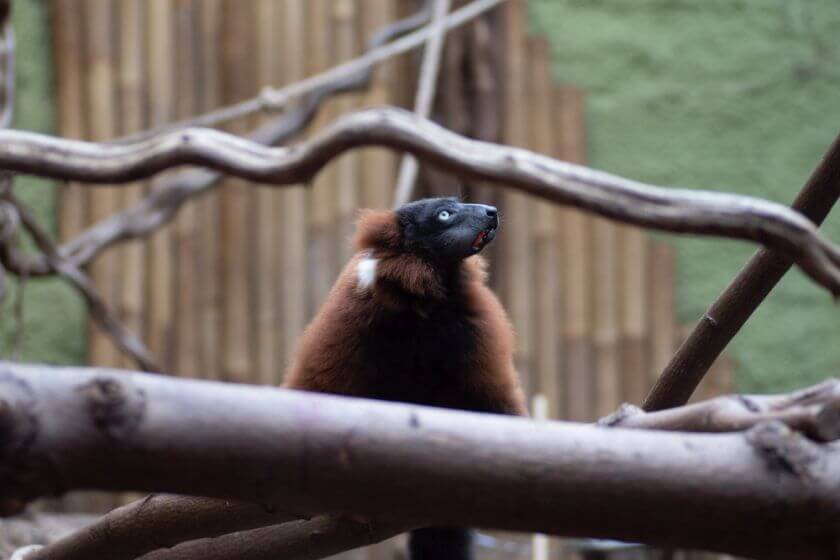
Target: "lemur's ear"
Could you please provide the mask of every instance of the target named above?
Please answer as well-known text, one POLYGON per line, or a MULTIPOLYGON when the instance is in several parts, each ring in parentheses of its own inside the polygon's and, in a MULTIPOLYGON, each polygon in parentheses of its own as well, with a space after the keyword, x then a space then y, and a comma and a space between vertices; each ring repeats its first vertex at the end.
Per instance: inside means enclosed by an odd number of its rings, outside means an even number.
POLYGON ((387 249, 398 250, 401 245, 401 236, 398 219, 396 213, 390 210, 378 210, 364 209, 360 211, 356 234, 354 242, 358 249, 387 249))

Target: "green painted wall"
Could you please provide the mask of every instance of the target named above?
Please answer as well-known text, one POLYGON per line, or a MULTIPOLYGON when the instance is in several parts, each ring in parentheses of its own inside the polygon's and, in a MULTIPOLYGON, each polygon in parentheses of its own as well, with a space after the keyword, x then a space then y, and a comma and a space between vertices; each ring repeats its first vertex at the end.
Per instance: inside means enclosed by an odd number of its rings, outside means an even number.
MULTIPOLYGON (((589 163, 598 168, 657 184, 735 191, 789 203, 840 128, 840 3, 833 0, 529 0, 532 29, 551 39, 555 80, 579 85, 588 92, 589 163)), ((792 387, 840 373, 840 306, 797 271, 791 272, 737 338, 729 353, 736 360, 740 388, 751 390, 792 387)), ((754 250, 747 244, 708 239, 671 238, 679 247, 679 315, 685 323, 696 320, 754 250)), ((840 208, 823 227, 833 240, 840 242, 840 208)))
MULTIPOLYGON (((72 289, 59 279, 26 281, 23 292, 23 360, 58 363, 80 363, 84 356, 86 325, 84 318, 84 305, 72 289)), ((15 128, 52 133, 55 129, 54 98, 52 92, 51 42, 48 25, 48 2, 25 0, 14 3, 13 20, 17 42, 17 86, 15 128)), ((55 230, 56 203, 55 187, 52 182, 25 177, 16 178, 15 191, 36 212, 44 224, 55 230)), ((9 295, 0 308, 0 356, 9 357, 15 354, 18 323, 14 311, 18 296, 17 285, 12 285, 9 295)))

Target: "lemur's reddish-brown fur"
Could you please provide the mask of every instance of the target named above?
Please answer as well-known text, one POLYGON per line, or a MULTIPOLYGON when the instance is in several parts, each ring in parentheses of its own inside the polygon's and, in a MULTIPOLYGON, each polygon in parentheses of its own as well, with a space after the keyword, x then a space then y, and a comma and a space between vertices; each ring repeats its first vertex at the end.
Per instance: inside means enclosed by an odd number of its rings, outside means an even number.
POLYGON ((406 249, 396 214, 392 211, 364 211, 361 216, 355 241, 358 251, 343 270, 322 307, 303 335, 284 385, 288 388, 409 402, 479 411, 521 415, 526 414, 525 402, 512 361, 513 333, 503 308, 485 283, 484 260, 478 256, 470 257, 445 269, 406 249), (368 258, 377 259, 374 285, 361 287, 357 269, 360 262, 368 258))

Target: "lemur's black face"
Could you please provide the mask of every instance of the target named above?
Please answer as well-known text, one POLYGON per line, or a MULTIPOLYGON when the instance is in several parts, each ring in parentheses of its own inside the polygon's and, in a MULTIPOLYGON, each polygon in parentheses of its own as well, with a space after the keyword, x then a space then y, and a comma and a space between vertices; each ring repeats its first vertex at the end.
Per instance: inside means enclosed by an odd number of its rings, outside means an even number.
POLYGON ((453 198, 434 198, 418 200, 400 207, 397 211, 403 236, 410 249, 414 250, 436 259, 447 261, 457 261, 478 253, 495 237, 499 222, 497 208, 488 205, 463 203, 453 198))

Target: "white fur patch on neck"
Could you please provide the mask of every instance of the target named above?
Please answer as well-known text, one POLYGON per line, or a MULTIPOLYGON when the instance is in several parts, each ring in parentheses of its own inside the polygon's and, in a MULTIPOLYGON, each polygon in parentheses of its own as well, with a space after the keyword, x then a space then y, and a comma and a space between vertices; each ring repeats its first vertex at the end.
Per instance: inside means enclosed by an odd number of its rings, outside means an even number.
POLYGON ((376 271, 378 260, 370 257, 366 257, 358 262, 356 273, 357 271, 358 285, 359 289, 364 290, 372 289, 376 280, 376 271))

